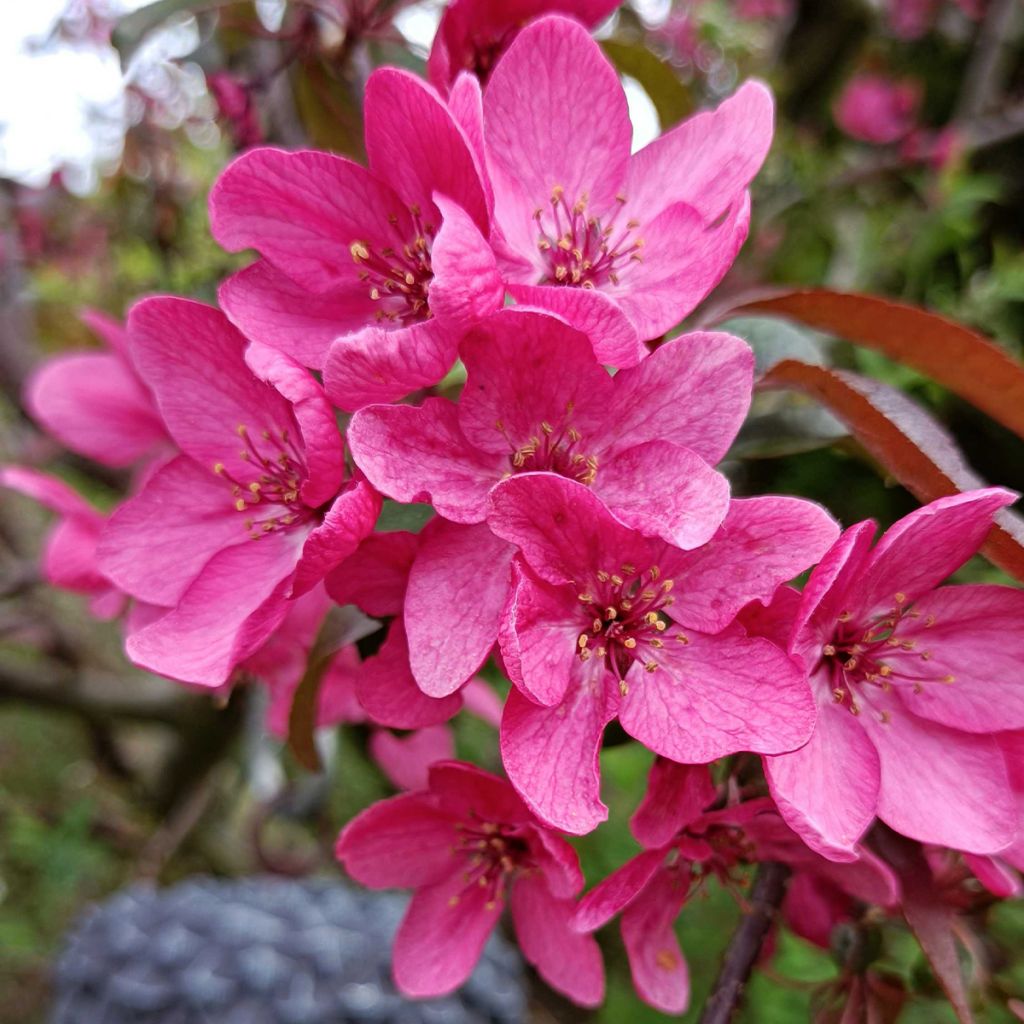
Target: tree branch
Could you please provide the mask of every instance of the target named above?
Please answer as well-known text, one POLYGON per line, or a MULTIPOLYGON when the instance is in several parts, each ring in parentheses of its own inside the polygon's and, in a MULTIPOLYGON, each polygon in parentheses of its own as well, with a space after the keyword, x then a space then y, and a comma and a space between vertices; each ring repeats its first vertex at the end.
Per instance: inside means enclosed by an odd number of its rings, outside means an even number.
POLYGON ((785 893, 790 873, 789 866, 776 862, 764 862, 758 868, 749 897, 750 909, 734 933, 712 992, 705 1004, 699 1024, 728 1024, 739 1008, 743 990, 785 893))
POLYGON ((990 0, 983 20, 978 30, 972 55, 964 76, 956 113, 957 120, 968 123, 988 110, 996 99, 1009 47, 1014 37, 1015 22, 1019 0, 990 0))

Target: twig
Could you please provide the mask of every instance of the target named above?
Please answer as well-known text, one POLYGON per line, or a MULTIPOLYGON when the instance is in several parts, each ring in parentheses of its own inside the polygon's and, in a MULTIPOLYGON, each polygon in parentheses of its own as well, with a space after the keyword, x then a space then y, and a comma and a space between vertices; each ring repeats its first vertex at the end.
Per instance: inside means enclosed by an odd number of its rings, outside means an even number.
POLYGON ((750 909, 734 933, 712 992, 705 1004, 699 1024, 728 1024, 739 1008, 742 992, 783 898, 790 873, 788 866, 777 862, 765 862, 758 867, 749 898, 750 909))

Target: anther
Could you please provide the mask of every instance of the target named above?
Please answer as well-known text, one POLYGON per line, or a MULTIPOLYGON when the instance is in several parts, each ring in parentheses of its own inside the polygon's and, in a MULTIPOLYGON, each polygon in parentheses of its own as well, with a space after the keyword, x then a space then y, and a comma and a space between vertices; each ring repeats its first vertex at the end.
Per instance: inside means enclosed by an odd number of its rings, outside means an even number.
POLYGON ((637 640, 633 637, 627 637, 623 642, 623 646, 631 650, 637 647, 637 640))

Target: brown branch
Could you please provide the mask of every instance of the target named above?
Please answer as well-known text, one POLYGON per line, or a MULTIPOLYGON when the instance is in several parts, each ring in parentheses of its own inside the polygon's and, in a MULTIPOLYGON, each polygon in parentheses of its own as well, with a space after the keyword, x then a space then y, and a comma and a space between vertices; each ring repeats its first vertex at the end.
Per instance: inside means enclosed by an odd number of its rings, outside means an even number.
POLYGON ((700 1017, 700 1024, 729 1024, 740 1006, 743 990, 784 896, 790 872, 789 866, 776 862, 766 862, 759 865, 749 896, 750 909, 742 920, 732 938, 717 979, 700 1017))
POLYGON ((983 20, 978 30, 972 55, 964 76, 956 113, 957 121, 968 123, 991 107, 997 96, 1004 73, 1010 43, 1014 40, 1019 0, 990 0, 983 20))

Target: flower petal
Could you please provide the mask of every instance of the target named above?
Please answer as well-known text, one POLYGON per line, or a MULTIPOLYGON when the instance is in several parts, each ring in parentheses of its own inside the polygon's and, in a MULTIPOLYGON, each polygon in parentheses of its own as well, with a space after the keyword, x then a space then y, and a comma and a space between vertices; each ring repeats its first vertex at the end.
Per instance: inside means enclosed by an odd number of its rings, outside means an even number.
POLYGON ((376 488, 393 499, 403 502, 430 501, 442 516, 457 523, 481 523, 486 517, 488 491, 502 476, 508 465, 508 459, 486 454, 469 442, 459 428, 459 406, 443 398, 429 398, 419 407, 400 405, 376 405, 365 407, 354 414, 347 433, 348 443, 354 459, 376 488))
POLYGON ((666 855, 666 850, 659 848, 647 850, 632 858, 601 881, 580 900, 573 921, 573 927, 579 931, 590 932, 600 928, 633 902, 663 865, 666 855))
POLYGON ((374 761, 396 788, 404 790, 421 790, 427 788, 429 767, 435 762, 454 758, 454 739, 450 728, 443 724, 413 730, 403 737, 384 729, 374 731, 369 740, 369 749, 374 761))
POLYGON ((599 749, 604 728, 616 715, 619 693, 606 683, 604 667, 594 659, 586 663, 579 662, 570 687, 562 704, 554 709, 538 706, 513 689, 508 696, 502 721, 500 739, 503 764, 510 780, 533 812, 546 824, 572 834, 586 834, 607 818, 607 807, 600 799, 599 749))
POLYGON ((448 372, 456 358, 459 336, 434 319, 391 330, 373 327, 336 339, 329 350, 324 369, 324 383, 329 398, 343 410, 352 411, 373 403, 397 401, 415 390, 437 383, 448 372))
POLYGON ((802 671, 784 653, 765 640, 723 633, 713 637, 690 632, 681 643, 676 638, 684 635, 672 627, 663 634, 665 649, 649 652, 658 669, 650 673, 636 663, 625 680, 629 687, 618 716, 624 729, 655 752, 678 762, 704 764, 726 755, 746 750, 763 753, 782 753, 801 747, 811 735, 815 718, 814 700, 802 671))
POLYGON ((461 707, 461 697, 455 693, 439 698, 427 696, 418 687, 409 666, 409 652, 405 630, 401 618, 397 618, 390 625, 386 639, 378 652, 365 661, 356 683, 357 698, 371 720, 378 725, 404 729, 416 729, 448 721, 461 707))
POLYGON ((468 212, 481 231, 487 232, 489 226, 486 200, 477 163, 465 136, 436 92, 420 78, 403 69, 384 67, 373 72, 367 81, 365 99, 365 143, 370 169, 391 185, 409 207, 418 206, 428 221, 435 190, 447 196, 468 212))
POLYGON ((763 163, 771 144, 773 128, 773 101, 769 89, 758 81, 749 80, 714 110, 697 114, 657 138, 633 156, 630 163, 627 193, 631 215, 659 210, 673 203, 684 202, 698 210, 706 221, 712 221, 745 191, 763 163))
POLYGON ((526 960, 533 965, 547 984, 577 1004, 586 1007, 598 1007, 604 999, 604 972, 600 948, 592 936, 581 934, 569 926, 576 904, 572 899, 559 899, 553 896, 541 877, 522 876, 516 879, 510 897, 510 905, 518 944, 526 960))
POLYGON ((992 737, 969 734, 918 717, 906 711, 892 695, 865 691, 863 710, 858 717, 878 752, 881 770, 878 816, 895 830, 913 839, 979 854, 997 853, 1014 841, 1017 831, 1017 809, 1010 788, 1002 753, 992 737), (881 712, 889 713, 887 722, 880 721, 881 712))
POLYGON ((465 883, 461 869, 452 875, 416 891, 396 935, 393 951, 393 970, 395 983, 400 992, 410 998, 427 998, 447 994, 466 981, 479 959, 486 941, 498 920, 502 909, 501 902, 492 902, 488 891, 480 886, 465 883))
POLYGON ((457 837, 455 818, 428 795, 416 793, 401 795, 375 803, 351 820, 342 831, 336 843, 335 852, 348 874, 361 884, 376 889, 415 887, 433 884, 457 872, 460 866, 452 851, 457 837))
POLYGON ((664 440, 691 449, 712 465, 717 464, 728 450, 749 408, 753 383, 754 359, 749 345, 734 336, 718 332, 692 332, 666 342, 634 368, 620 371, 614 378, 614 393, 611 404, 603 409, 608 421, 615 423, 620 447, 630 447, 643 441, 664 440))
POLYGON ((635 988, 642 999, 664 1013, 681 1014, 687 1009, 690 994, 688 968, 674 931, 674 923, 687 896, 686 874, 664 871, 655 875, 642 894, 622 914, 621 927, 635 988))
POLYGON ((56 357, 45 362, 29 381, 25 397, 26 408, 38 423, 70 449, 102 464, 117 467, 130 465, 149 453, 167 437, 156 411, 154 400, 120 356, 104 353, 76 353, 56 357))
POLYGON ((852 610, 857 621, 873 612, 888 610, 893 606, 894 595, 899 591, 905 601, 913 601, 939 584, 976 552, 992 526, 995 513, 1016 499, 1014 492, 1001 488, 985 488, 939 499, 911 513, 889 528, 878 542, 857 586, 858 607, 852 610))
POLYGON ((619 452, 600 465, 594 488, 614 516, 628 526, 646 535, 659 537, 668 543, 685 550, 697 547, 709 541, 723 522, 730 507, 728 480, 709 466, 700 456, 690 450, 668 442, 652 441, 619 452))
POLYGON ((732 620, 742 607, 753 599, 767 604, 777 588, 816 562, 838 536, 838 526, 822 507, 799 498, 767 496, 732 501, 725 521, 710 542, 691 552, 667 551, 661 567, 665 575, 676 581, 676 599, 670 615, 682 624, 708 632, 717 632, 732 620))
POLYGON ((238 665, 262 646, 284 618, 287 608, 286 596, 296 561, 295 538, 282 531, 224 549, 212 557, 172 610, 145 628, 128 636, 125 651, 136 665, 181 681, 211 687, 224 684, 238 665))
POLYGON ((642 801, 630 819, 630 831, 642 846, 649 849, 663 846, 670 841, 685 827, 697 819, 715 800, 716 790, 706 765, 685 765, 657 756, 650 770, 646 791, 642 801))
POLYGON ((356 551, 330 574, 327 580, 327 590, 333 600, 342 605, 353 604, 369 615, 381 618, 400 614, 403 607, 408 574, 419 546, 419 535, 403 531, 373 533, 364 540, 356 551))
POLYGON ((499 618, 506 599, 512 547, 493 535, 485 525, 465 526, 438 519, 431 522, 421 533, 421 544, 410 573, 405 602, 405 620, 408 633, 412 671, 421 690, 432 697, 444 696, 458 690, 483 664, 497 639, 499 618))
POLYGON ((815 729, 808 743, 797 751, 764 759, 765 774, 773 797, 785 821, 811 849, 832 860, 849 861, 856 859, 855 847, 873 820, 877 809, 880 774, 878 755, 857 718, 844 706, 835 705, 827 691, 821 696, 815 729))

